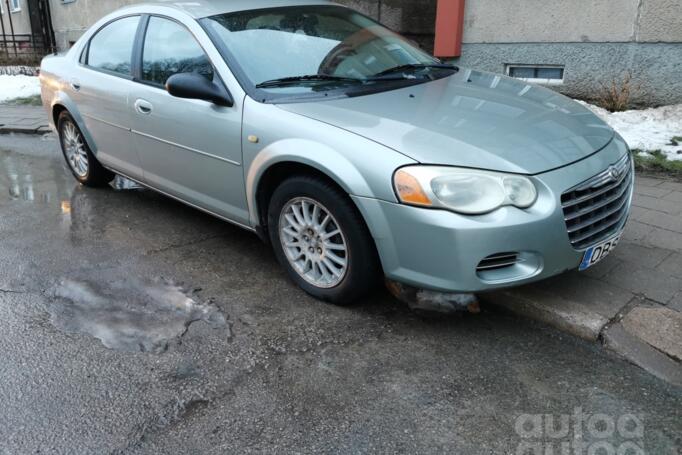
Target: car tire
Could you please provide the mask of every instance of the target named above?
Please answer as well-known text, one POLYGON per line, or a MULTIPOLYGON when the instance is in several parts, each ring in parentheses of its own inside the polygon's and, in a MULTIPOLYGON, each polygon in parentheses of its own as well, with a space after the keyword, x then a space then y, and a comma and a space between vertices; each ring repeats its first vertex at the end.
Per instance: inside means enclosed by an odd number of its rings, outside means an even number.
POLYGON ((381 270, 375 246, 361 215, 347 194, 325 180, 312 176, 294 176, 282 182, 272 195, 268 209, 268 226, 269 236, 279 263, 284 267, 291 279, 307 293, 318 299, 338 305, 350 305, 370 293, 379 281, 381 270))
POLYGON ((62 111, 58 118, 57 125, 62 153, 70 170, 76 179, 82 184, 87 186, 96 187, 105 186, 113 180, 115 175, 103 167, 92 153, 83 134, 74 119, 68 111, 62 111))

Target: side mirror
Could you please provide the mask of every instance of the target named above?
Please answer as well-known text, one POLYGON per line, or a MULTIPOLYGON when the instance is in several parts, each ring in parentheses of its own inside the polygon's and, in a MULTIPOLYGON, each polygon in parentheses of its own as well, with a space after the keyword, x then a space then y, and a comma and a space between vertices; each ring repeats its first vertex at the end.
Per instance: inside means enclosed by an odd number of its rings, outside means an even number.
POLYGON ((166 88, 169 94, 175 97, 189 99, 196 99, 208 101, 220 106, 231 107, 234 105, 234 101, 227 90, 210 81, 205 77, 196 73, 179 73, 170 77, 166 83, 166 88))

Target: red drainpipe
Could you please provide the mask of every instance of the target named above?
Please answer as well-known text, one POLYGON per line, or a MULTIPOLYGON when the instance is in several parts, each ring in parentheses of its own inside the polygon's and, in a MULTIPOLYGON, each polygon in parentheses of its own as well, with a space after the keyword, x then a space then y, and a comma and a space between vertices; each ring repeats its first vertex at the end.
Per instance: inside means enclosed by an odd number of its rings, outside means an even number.
POLYGON ((435 57, 459 57, 461 53, 463 31, 465 4, 465 0, 438 0, 437 7, 436 27, 434 53, 435 57))

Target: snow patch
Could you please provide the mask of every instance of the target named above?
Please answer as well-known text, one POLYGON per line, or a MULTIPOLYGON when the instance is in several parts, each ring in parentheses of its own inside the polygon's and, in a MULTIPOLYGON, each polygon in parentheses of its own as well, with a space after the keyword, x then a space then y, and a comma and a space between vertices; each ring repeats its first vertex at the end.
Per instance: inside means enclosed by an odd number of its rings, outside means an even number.
POLYGON ((0 103, 19 98, 31 97, 36 95, 40 95, 41 91, 39 79, 38 77, 19 75, 12 76, 6 75, 0 75, 0 103))
POLYGON ((655 108, 612 113, 606 110, 582 101, 577 101, 589 109, 608 124, 621 135, 632 149, 638 149, 646 152, 648 151, 661 150, 671 160, 682 160, 682 144, 678 146, 670 145, 672 137, 682 137, 682 104, 672 105, 655 108))

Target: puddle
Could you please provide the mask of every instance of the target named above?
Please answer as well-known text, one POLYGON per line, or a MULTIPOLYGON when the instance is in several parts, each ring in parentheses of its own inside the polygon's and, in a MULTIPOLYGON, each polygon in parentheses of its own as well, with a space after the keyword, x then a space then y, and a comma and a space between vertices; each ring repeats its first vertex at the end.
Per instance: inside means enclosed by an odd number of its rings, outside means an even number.
POLYGON ((119 175, 116 175, 114 179, 110 184, 112 188, 119 191, 130 190, 142 190, 146 188, 136 182, 126 178, 119 175))
POLYGON ((60 330, 73 333, 86 333, 100 340, 107 348, 127 352, 148 352, 158 354, 165 352, 171 341, 182 336, 193 322, 203 321, 215 328, 224 328, 229 331, 225 318, 216 306, 197 302, 178 286, 166 283, 146 283, 136 279, 128 279, 109 282, 105 284, 67 279, 60 283, 54 290, 55 301, 49 310, 52 324, 60 330))
POLYGON ((1 194, 9 195, 9 200, 37 203, 49 205, 69 197, 74 186, 74 180, 65 174, 61 168, 54 160, 47 160, 40 157, 15 153, 0 149, 0 199, 4 199, 1 194))

